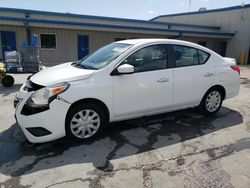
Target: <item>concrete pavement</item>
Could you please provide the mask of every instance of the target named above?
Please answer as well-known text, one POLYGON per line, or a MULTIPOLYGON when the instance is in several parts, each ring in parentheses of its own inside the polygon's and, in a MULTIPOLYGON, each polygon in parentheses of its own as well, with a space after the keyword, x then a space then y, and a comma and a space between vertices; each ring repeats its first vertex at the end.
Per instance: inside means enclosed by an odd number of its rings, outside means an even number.
POLYGON ((223 103, 223 107, 215 117, 205 117, 192 110, 186 110, 112 124, 98 140, 82 143, 74 142, 64 139, 44 144, 31 144, 27 142, 14 119, 13 99, 17 90, 28 75, 18 75, 17 84, 12 88, 7 89, 0 86, 0 187, 73 187, 88 187, 92 188, 105 187, 139 187, 211 187, 250 187, 250 85, 250 67, 242 67, 240 95, 223 103))

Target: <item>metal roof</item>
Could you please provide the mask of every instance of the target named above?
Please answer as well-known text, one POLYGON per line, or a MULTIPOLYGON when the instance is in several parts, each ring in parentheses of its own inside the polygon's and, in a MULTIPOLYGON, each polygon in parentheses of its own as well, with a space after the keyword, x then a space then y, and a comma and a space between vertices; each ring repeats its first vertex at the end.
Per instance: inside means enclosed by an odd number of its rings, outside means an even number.
MULTIPOLYGON (((105 28, 109 28, 128 29, 140 30, 157 31, 170 32, 174 33, 189 34, 211 35, 212 36, 222 36, 232 38, 235 34, 236 33, 222 32, 218 32, 202 31, 198 31, 177 29, 173 29, 156 27, 135 26, 134 26, 122 24, 118 25, 111 24, 93 23, 89 23, 76 21, 72 21, 52 20, 48 19, 32 18, 28 18, 12 17, 0 16, 0 20, 11 21, 20 21, 26 23, 31 22, 38 23, 54 24, 67 25, 87 26, 94 27, 105 28)), ((23 25, 27 27, 27 24, 23 25)))
POLYGON ((234 10, 239 9, 250 8, 250 4, 246 4, 246 5, 235 6, 223 8, 208 10, 200 11, 188 12, 182 13, 170 14, 164 15, 160 15, 149 20, 150 21, 152 21, 158 18, 163 17, 181 16, 186 15, 202 14, 209 13, 220 12, 234 10))
POLYGON ((86 15, 67 13, 52 12, 35 10, 22 9, 10 8, 0 7, 0 11, 15 12, 13 13, 19 12, 17 13, 34 14, 48 15, 55 16, 70 17, 77 18, 96 19, 106 20, 113 21, 129 22, 134 23, 138 23, 151 24, 160 25, 177 26, 184 27, 203 28, 219 30, 221 28, 218 26, 205 25, 193 24, 176 23, 170 22, 161 22, 153 21, 155 22, 144 20, 132 19, 122 18, 108 17, 100 16, 86 15))

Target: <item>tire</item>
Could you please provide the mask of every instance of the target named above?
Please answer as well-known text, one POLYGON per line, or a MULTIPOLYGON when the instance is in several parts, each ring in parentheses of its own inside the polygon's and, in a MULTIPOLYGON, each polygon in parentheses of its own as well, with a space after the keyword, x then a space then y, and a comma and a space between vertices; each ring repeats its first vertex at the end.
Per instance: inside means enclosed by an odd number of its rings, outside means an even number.
POLYGON ((9 75, 4 75, 6 76, 3 76, 1 81, 3 86, 5 87, 9 87, 13 86, 14 82, 14 78, 13 77, 9 75))
POLYGON ((106 117, 103 109, 97 105, 93 104, 79 104, 79 105, 72 107, 68 113, 66 119, 66 123, 65 128, 66 132, 66 136, 72 140, 77 141, 81 141, 90 140, 95 138, 100 135, 103 131, 103 130, 107 123, 107 119, 106 117), (89 120, 86 119, 87 115, 89 120))
POLYGON ((206 94, 204 96, 199 106, 198 107, 199 112, 200 112, 204 115, 208 116, 212 116, 218 112, 221 106, 223 101, 223 97, 222 92, 220 89, 216 88, 211 88, 213 89, 208 90, 206 94))

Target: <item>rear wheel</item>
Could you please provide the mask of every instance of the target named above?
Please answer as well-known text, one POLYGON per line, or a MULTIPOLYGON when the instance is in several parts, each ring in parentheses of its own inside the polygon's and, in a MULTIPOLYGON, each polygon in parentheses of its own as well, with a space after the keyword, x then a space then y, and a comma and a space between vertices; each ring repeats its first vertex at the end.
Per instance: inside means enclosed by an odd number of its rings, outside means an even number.
POLYGON ((214 89, 210 89, 204 96, 198 108, 204 115, 206 115, 210 116, 215 114, 220 108, 222 104, 223 100, 223 96, 221 90, 216 88, 212 88, 214 89))
POLYGON ((3 86, 6 87, 11 87, 14 83, 14 78, 13 77, 9 75, 4 75, 6 76, 3 76, 1 81, 3 86))
POLYGON ((79 141, 87 140, 92 139, 98 136, 103 130, 107 122, 104 111, 103 112, 102 108, 96 105, 92 104, 79 104, 79 105, 72 108, 69 112, 66 119, 66 135, 72 139, 79 141))

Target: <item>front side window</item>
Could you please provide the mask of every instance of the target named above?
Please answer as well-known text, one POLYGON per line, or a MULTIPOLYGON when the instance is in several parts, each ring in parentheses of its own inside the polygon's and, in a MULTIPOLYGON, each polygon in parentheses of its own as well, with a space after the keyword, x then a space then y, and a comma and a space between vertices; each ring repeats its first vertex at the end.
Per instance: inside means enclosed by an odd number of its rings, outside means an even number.
POLYGON ((132 46, 133 45, 122 43, 112 43, 110 44, 105 46, 101 48, 89 56, 88 56, 83 59, 79 60, 79 63, 82 67, 92 69, 101 69, 108 65, 124 52, 132 46))
POLYGON ((134 53, 126 59, 123 63, 124 64, 129 64, 134 66, 135 70, 135 72, 140 72, 157 70, 161 69, 165 69, 167 67, 166 46, 167 45, 153 45, 141 49, 134 53))
POLYGON ((173 47, 174 51, 175 61, 175 66, 178 67, 189 66, 193 65, 197 65, 199 64, 198 55, 197 49, 185 46, 174 45, 173 47))
POLYGON ((40 40, 41 44, 41 48, 48 49, 56 49, 56 35, 54 34, 40 34, 41 42, 40 40))

